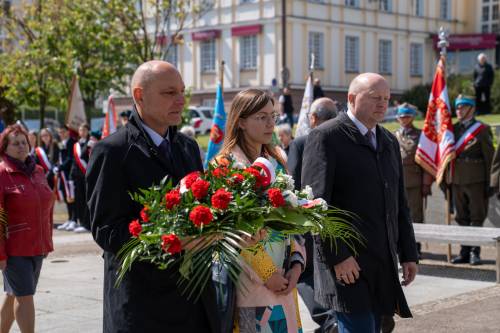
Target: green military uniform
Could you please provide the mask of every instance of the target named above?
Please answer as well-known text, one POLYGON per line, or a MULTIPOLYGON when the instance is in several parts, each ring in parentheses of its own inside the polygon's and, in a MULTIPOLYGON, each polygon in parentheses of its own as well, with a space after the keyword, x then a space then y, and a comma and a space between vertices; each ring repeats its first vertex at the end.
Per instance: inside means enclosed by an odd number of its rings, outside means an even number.
POLYGON ((421 130, 411 126, 412 127, 398 129, 395 134, 400 146, 400 150, 403 164, 403 168, 405 188, 406 192, 412 220, 415 223, 424 223, 423 202, 423 195, 422 191, 424 170, 415 162, 415 156, 421 132, 421 130))
MULTIPOLYGON (((475 136, 463 145, 460 140, 469 129, 472 130, 479 122, 473 118, 468 120, 461 121, 453 125, 453 131, 455 135, 455 141, 459 147, 456 147, 456 156, 452 166, 454 170, 451 177, 452 198, 455 204, 456 213, 455 218, 456 222, 460 225, 482 227, 488 213, 488 207, 490 191, 490 173, 494 150, 492 137, 490 127, 481 123, 483 127, 478 127, 475 136)), ((461 246, 460 255, 451 261, 454 263, 462 263, 470 260, 471 264, 475 265, 480 263, 480 247, 461 246)), ((475 105, 474 99, 466 96, 459 96, 455 102, 455 107, 470 107, 468 113, 475 105)))

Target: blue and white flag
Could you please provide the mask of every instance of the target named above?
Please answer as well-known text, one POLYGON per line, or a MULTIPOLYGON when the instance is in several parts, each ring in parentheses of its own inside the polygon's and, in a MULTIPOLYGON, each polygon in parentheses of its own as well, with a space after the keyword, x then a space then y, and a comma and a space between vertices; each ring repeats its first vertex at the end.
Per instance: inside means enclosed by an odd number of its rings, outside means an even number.
POLYGON ((213 123, 210 133, 210 137, 206 157, 204 164, 205 170, 208 166, 208 163, 217 155, 220 150, 222 146, 225 134, 226 114, 224 108, 224 103, 222 89, 220 82, 217 86, 216 98, 214 114, 213 123))

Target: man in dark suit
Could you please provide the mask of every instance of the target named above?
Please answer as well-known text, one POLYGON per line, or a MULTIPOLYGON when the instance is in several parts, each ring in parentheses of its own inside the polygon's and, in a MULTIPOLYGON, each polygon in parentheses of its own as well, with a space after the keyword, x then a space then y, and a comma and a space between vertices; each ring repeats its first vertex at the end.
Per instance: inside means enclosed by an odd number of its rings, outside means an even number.
POLYGON ((475 66, 473 73, 474 84, 477 110, 479 115, 492 113, 491 112, 490 95, 491 87, 493 84, 495 73, 492 66, 487 62, 487 57, 484 53, 480 53, 477 58, 478 62, 475 66))
MULTIPOLYGON (((304 235, 307 259, 305 271, 301 274, 297 288, 313 319, 320 327, 316 329, 315 333, 327 333, 333 331, 336 326, 336 322, 335 315, 331 309, 324 308, 314 300, 314 292, 313 245, 314 241, 310 234, 304 235)), ((295 139, 290 143, 287 164, 288 169, 295 181, 295 189, 301 190, 301 177, 303 153, 307 135, 305 135, 295 139)), ((329 98, 323 97, 314 101, 311 106, 309 115, 310 125, 312 129, 318 126, 324 122, 335 117, 337 113, 336 103, 329 98)))
MULTIPOLYGON (((289 146, 287 166, 289 171, 295 182, 296 189, 301 189, 301 182, 302 160, 304 148, 307 137, 306 135, 295 138, 289 146)), ((338 112, 337 107, 335 102, 329 98, 323 97, 314 101, 311 106, 310 111, 309 118, 311 129, 315 128, 324 122, 335 117, 338 112)))
POLYGON ((133 76, 131 88, 136 108, 127 125, 95 145, 92 152, 87 174, 87 196, 91 219, 91 228, 94 239, 104 251, 104 332, 208 332, 212 333, 227 332, 221 326, 221 322, 232 324, 231 320, 222 321, 217 314, 216 295, 212 285, 205 290, 197 303, 180 294, 176 284, 179 278, 178 267, 162 271, 152 264, 144 262, 135 263, 119 285, 115 287, 117 271, 120 264, 116 254, 130 238, 128 227, 130 221, 137 218, 142 207, 130 198, 130 194, 159 183, 166 176, 170 176, 176 184, 188 173, 203 170, 197 142, 176 131, 181 121, 181 116, 184 105, 184 83, 178 71, 171 64, 161 61, 150 61, 140 66, 133 76))
POLYGON ((316 240, 315 267, 319 274, 315 274, 315 295, 318 302, 325 306, 331 306, 337 313, 340 332, 380 332, 381 317, 397 313, 402 317, 412 317, 400 284, 408 285, 414 280, 417 270, 417 254, 415 238, 404 193, 403 169, 397 139, 387 130, 377 124, 382 121, 387 110, 390 94, 389 86, 382 76, 372 73, 365 73, 356 77, 350 85, 348 95, 348 111, 312 130, 308 137, 304 152, 302 175, 302 185, 311 185, 315 197, 321 197, 334 206, 352 213, 356 216, 352 221, 363 238, 363 243, 353 250, 341 242, 333 243, 316 240), (400 283, 398 276, 398 256, 403 270, 403 281, 400 283))

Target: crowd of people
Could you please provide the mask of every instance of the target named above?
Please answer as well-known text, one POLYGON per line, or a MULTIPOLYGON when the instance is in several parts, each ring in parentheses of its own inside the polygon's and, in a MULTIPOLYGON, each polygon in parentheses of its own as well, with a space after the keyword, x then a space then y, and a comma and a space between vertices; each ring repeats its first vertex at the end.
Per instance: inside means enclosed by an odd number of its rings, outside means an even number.
MULTIPOLYGON (((123 128, 103 140, 84 123, 78 128, 78 137, 72 138, 68 127, 29 132, 20 125, 8 126, 0 136, 0 267, 3 273, 6 296, 0 312, 0 330, 7 333, 15 319, 23 332, 34 332, 34 296, 43 260, 52 249, 53 206, 56 198, 66 203, 68 220, 57 229, 78 232, 90 232, 104 252, 103 332, 153 332, 166 330, 170 332, 253 333, 301 333, 302 328, 297 295, 301 295, 313 318, 320 326, 316 332, 391 332, 394 327, 393 316, 412 317, 402 289, 415 279, 421 247, 415 240, 412 223, 424 223, 425 199, 430 193, 433 178, 415 162, 415 153, 421 131, 413 126, 417 108, 405 102, 398 107, 399 130, 392 134, 381 125, 390 100, 389 84, 380 74, 361 73, 349 84, 347 110, 342 110, 339 103, 325 96, 319 81, 315 81, 314 100, 309 113, 310 132, 307 136, 293 137, 293 105, 287 88, 277 102, 264 90, 246 89, 235 95, 228 115, 222 149, 214 161, 231 160, 247 166, 259 157, 266 157, 279 171, 292 175, 297 190, 310 185, 315 196, 323 198, 328 204, 352 213, 352 222, 364 241, 359 247, 351 248, 341 242, 333 243, 309 234, 286 237, 278 242, 257 244, 268 236, 268 229, 253 235, 240 254, 244 265, 241 274, 242 285, 233 285, 228 278, 218 278, 225 290, 221 293, 209 282, 198 302, 190 300, 177 289, 179 274, 175 269, 161 270, 149 262, 135 263, 117 285, 118 252, 130 239, 129 222, 139 216, 142 207, 129 195, 159 182, 167 175, 176 183, 192 171, 203 171, 203 153, 194 139, 195 131, 188 127, 178 130, 185 101, 183 80, 176 68, 165 61, 149 61, 140 66, 130 81, 135 110, 121 114, 123 128), (276 133, 282 146, 274 143, 276 133), (402 266, 402 279, 399 275, 398 263, 402 266)), ((474 119, 476 98, 460 95, 455 102, 458 119, 454 132, 456 140, 466 137, 448 174, 445 189, 451 191, 458 224, 480 226, 486 217, 488 197, 499 190, 500 152, 494 152, 490 128, 474 119)), ((481 264, 479 247, 462 246, 453 263, 481 264)))

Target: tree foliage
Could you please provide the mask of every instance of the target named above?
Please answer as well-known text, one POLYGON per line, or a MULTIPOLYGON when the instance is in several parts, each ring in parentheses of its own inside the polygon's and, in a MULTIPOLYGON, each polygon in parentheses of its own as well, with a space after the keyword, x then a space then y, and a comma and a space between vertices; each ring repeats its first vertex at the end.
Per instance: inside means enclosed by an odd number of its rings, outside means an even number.
POLYGON ((11 42, 5 53, 0 54, 0 86, 6 87, 4 94, 14 105, 38 109, 42 127, 46 109, 51 107, 66 111, 72 75, 77 72, 87 114, 91 113, 99 97, 105 98, 111 89, 126 95, 127 81, 135 68, 143 62, 154 59, 167 59, 174 44, 182 43, 181 31, 211 8, 210 1, 178 0, 174 1, 156 0, 36 0, 30 3, 0 13, 0 22, 8 33, 8 38, 11 42))

